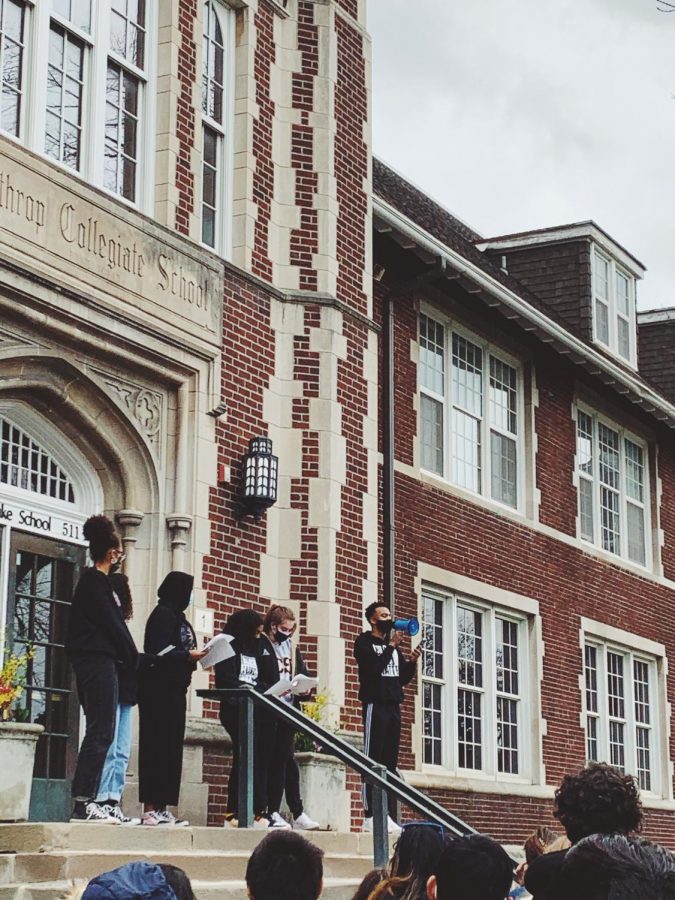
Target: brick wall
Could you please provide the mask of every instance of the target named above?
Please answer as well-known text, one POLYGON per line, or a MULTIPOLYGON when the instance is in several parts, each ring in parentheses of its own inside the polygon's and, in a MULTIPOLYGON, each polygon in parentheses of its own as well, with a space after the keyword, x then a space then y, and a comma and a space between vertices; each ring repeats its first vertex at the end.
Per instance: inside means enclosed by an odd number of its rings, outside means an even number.
MULTIPOLYGON (((180 93, 177 99, 177 135, 179 143, 179 152, 176 162, 176 185, 179 196, 179 202, 176 208, 176 231, 187 236, 190 231, 190 215, 195 211, 195 204, 199 202, 194 193, 194 174, 192 170, 192 148, 198 145, 193 100, 193 86, 202 79, 197 77, 196 60, 197 47, 193 36, 195 19, 197 15, 197 0, 180 0, 179 13, 179 24, 181 36, 181 45, 178 57, 178 74, 180 85, 180 93)), ((199 146, 202 141, 199 135, 199 146)))

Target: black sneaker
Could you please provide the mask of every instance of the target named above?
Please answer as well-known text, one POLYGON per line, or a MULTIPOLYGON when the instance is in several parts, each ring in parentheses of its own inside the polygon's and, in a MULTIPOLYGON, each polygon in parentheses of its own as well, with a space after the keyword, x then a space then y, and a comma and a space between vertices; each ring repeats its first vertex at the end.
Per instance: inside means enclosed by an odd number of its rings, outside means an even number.
POLYGON ((101 804, 101 809, 109 816, 117 820, 121 825, 140 825, 142 819, 138 818, 132 818, 124 814, 123 810, 119 804, 106 804, 101 804))
POLYGON ((109 814, 104 806, 100 805, 94 801, 90 801, 82 806, 76 806, 70 818, 70 822, 94 822, 104 824, 120 824, 119 820, 109 814))

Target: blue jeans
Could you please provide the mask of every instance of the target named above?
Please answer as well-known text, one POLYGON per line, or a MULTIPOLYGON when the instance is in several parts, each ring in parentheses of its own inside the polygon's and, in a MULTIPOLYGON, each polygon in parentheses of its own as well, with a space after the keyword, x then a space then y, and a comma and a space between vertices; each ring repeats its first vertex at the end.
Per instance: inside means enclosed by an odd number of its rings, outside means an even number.
POLYGON ((125 704, 118 704, 116 718, 115 736, 109 748, 105 761, 96 800, 102 802, 108 799, 121 800, 131 748, 132 734, 132 706, 125 704))

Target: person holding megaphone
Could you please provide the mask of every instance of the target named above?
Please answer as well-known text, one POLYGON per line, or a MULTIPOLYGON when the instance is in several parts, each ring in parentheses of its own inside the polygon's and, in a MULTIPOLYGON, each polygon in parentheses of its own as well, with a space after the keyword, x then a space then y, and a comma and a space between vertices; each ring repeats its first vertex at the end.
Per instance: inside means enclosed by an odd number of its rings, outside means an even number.
MULTIPOLYGON (((388 607, 379 603, 372 603, 366 609, 364 614, 371 631, 364 631, 355 641, 354 652, 359 674, 359 697, 361 701, 364 726, 364 752, 373 760, 384 765, 394 774, 397 770, 401 725, 400 705, 403 699, 403 687, 411 681, 415 674, 417 660, 421 653, 421 645, 414 649, 408 659, 398 647, 405 635, 414 636, 420 631, 418 619, 394 619, 388 607)), ((365 783, 362 789, 364 808, 363 831, 372 831, 372 785, 365 783)), ((389 816, 388 829, 391 834, 400 830, 398 824, 389 816)))

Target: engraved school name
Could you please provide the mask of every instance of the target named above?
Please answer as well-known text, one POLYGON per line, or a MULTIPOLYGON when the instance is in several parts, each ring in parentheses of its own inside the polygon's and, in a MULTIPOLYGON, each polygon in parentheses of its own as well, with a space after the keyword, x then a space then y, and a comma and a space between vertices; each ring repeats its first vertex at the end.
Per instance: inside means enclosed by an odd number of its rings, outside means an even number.
MULTIPOLYGON (((113 276, 125 272, 141 280, 149 276, 150 269, 147 258, 138 248, 136 242, 124 239, 120 234, 111 233, 95 216, 80 216, 72 202, 66 201, 60 205, 58 217, 58 232, 65 244, 101 261, 113 276)), ((196 280, 183 265, 175 263, 171 255, 160 250, 156 259, 156 286, 159 290, 176 298, 183 303, 205 311, 209 309, 208 279, 196 280)), ((0 215, 14 217, 27 223, 35 228, 36 243, 46 245, 41 233, 47 224, 49 212, 45 201, 16 186, 10 174, 0 171, 0 215)))

